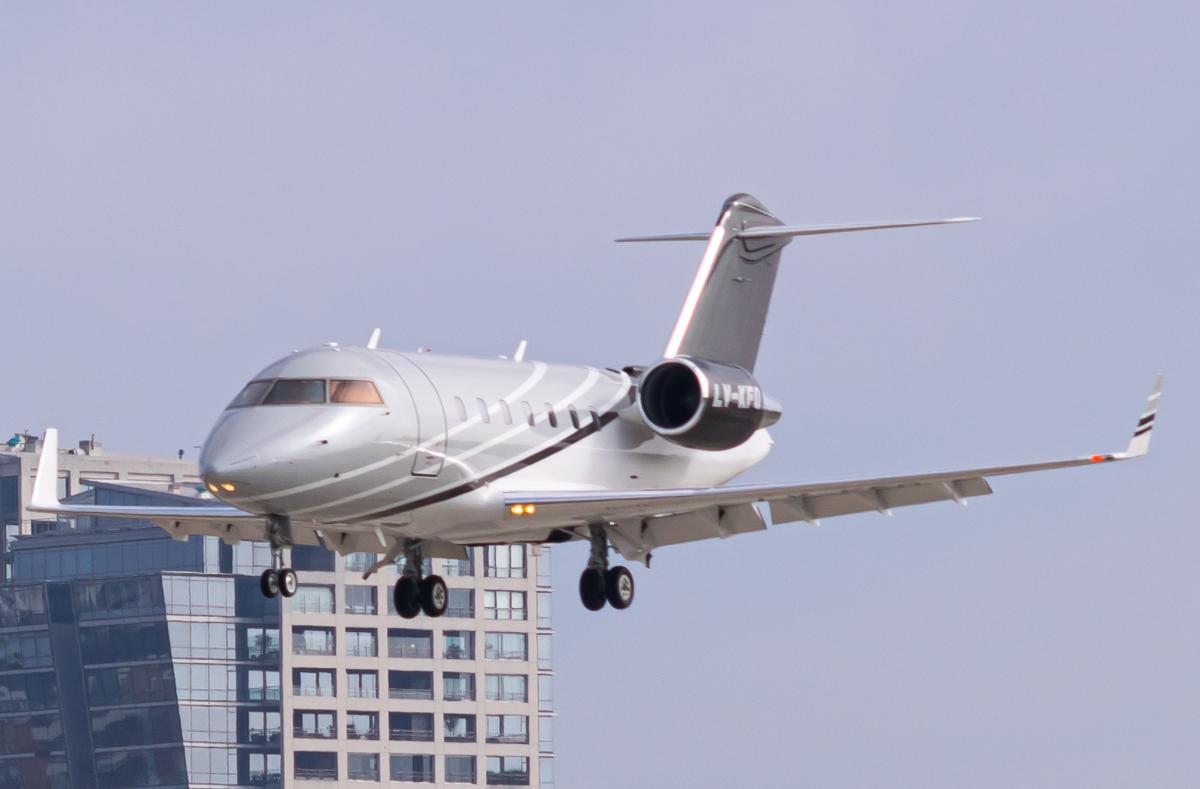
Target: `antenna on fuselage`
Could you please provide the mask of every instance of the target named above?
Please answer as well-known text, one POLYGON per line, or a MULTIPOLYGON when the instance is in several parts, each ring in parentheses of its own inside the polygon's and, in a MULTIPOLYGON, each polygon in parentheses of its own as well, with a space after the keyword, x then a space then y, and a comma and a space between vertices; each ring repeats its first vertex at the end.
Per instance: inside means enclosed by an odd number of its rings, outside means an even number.
POLYGON ((377 327, 373 329, 366 345, 367 349, 373 350, 377 349, 381 334, 381 328, 377 327))

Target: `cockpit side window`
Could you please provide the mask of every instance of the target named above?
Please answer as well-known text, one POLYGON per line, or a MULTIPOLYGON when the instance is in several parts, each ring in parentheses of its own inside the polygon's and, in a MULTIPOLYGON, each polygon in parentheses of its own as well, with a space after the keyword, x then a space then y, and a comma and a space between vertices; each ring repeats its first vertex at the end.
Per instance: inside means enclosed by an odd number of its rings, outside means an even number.
POLYGON ((384 405, 384 402, 377 388, 373 382, 366 380, 341 380, 335 379, 330 381, 330 402, 345 404, 384 405))
POLYGON ((323 404, 326 400, 326 387, 324 379, 280 379, 275 382, 262 401, 262 405, 291 404, 323 404))
POLYGON ((272 382, 268 380, 259 380, 248 383, 236 397, 229 403, 228 408, 243 407, 257 405, 262 399, 264 395, 271 386, 272 382))

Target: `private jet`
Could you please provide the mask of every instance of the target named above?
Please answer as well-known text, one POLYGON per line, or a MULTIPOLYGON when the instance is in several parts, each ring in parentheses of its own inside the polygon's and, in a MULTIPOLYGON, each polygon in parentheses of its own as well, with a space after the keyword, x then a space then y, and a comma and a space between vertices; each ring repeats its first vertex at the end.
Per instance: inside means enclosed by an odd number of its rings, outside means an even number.
POLYGON ((624 565, 610 566, 610 551, 649 567, 652 553, 665 546, 764 530, 770 524, 805 522, 942 501, 961 503, 992 492, 991 477, 1128 460, 1147 454, 1162 384, 1159 376, 1126 450, 1046 462, 902 476, 809 483, 726 485, 765 457, 773 444, 767 430, 781 418, 782 407, 761 388, 754 371, 782 249, 800 236, 960 223, 973 218, 815 226, 787 226, 750 195, 736 194, 725 202, 711 231, 617 239, 626 242, 705 241, 704 252, 661 358, 649 364, 607 369, 526 360, 524 341, 511 358, 468 358, 380 349, 378 328, 364 346, 327 345, 291 353, 256 374, 229 403, 204 442, 199 462, 202 479, 216 501, 204 507, 99 506, 61 503, 56 497, 58 435, 47 429, 29 510, 64 517, 105 516, 151 520, 173 536, 215 535, 228 542, 267 540, 275 558, 260 580, 264 595, 291 597, 298 587, 297 573, 285 564, 285 548, 314 544, 342 554, 371 551, 380 557, 363 578, 404 558, 394 589, 395 610, 404 618, 444 615, 449 595, 442 577, 422 574, 426 557, 466 558, 468 547, 495 544, 551 544, 579 540, 590 543, 590 556, 578 582, 582 605, 591 610, 628 608, 634 599, 634 577, 624 565))

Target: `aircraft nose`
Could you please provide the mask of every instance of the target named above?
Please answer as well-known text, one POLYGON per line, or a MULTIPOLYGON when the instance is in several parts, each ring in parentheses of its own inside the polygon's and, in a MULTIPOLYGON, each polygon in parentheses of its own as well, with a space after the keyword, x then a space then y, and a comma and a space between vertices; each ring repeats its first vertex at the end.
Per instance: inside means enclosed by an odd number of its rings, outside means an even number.
POLYGON ((202 479, 213 495, 232 494, 237 491, 238 483, 257 467, 259 458, 256 448, 239 439, 235 431, 218 425, 212 432, 203 446, 199 460, 199 470, 202 479))

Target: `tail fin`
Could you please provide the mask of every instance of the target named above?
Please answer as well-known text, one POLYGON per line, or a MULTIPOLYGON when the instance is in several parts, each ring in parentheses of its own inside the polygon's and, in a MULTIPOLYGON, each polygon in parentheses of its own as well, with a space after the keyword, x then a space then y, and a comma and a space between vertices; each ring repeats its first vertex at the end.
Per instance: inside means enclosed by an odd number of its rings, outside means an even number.
POLYGON ((868 223, 803 227, 786 226, 757 200, 747 194, 736 194, 726 200, 713 231, 617 239, 623 242, 642 241, 707 240, 707 246, 664 353, 666 358, 684 355, 700 357, 753 370, 757 357, 781 251, 793 237, 799 236, 951 223, 969 221, 974 218, 962 218, 909 222, 868 223))

